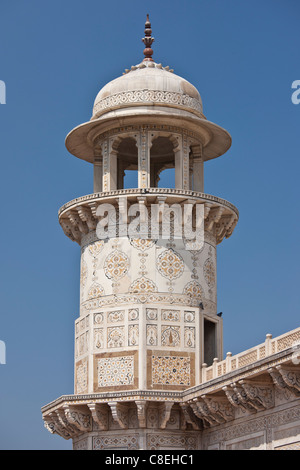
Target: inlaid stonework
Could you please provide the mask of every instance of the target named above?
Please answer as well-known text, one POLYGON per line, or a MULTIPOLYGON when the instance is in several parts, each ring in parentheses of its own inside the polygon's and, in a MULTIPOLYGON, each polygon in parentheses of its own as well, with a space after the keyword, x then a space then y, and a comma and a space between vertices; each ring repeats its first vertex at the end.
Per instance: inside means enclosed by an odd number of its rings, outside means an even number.
POLYGON ((115 239, 109 240, 98 251, 94 249, 95 243, 92 238, 91 245, 84 241, 81 259, 82 272, 81 281, 81 314, 84 315, 86 311, 96 310, 112 302, 117 306, 123 303, 142 302, 140 303, 159 302, 169 298, 172 302, 189 305, 198 305, 202 302, 207 312, 216 314, 215 265, 215 250, 205 240, 201 253, 196 256, 194 252, 186 251, 182 240, 172 240, 172 248, 168 248, 170 240, 160 240, 159 245, 152 240, 147 240, 139 246, 135 241, 124 238, 119 238, 117 251, 115 239), (110 298, 116 294, 119 296, 110 298), (89 250, 90 245, 93 250, 89 250))
POLYGON ((97 360, 98 382, 97 384, 98 388, 102 387, 124 385, 132 385, 134 382, 134 361, 133 356, 123 356, 118 358, 101 358, 97 360))
POLYGON ((152 356, 152 385, 168 385, 183 386, 181 385, 189 386, 191 385, 191 381, 190 377, 191 373, 190 357, 170 356, 152 356))
POLYGON ((178 351, 170 349, 168 352, 160 349, 157 350, 149 349, 147 353, 148 360, 147 375, 147 384, 149 389, 168 390, 166 389, 181 390, 193 386, 195 383, 195 358, 194 354, 184 352, 180 353, 178 351))
POLYGON ((125 390, 137 387, 138 381, 138 351, 132 351, 125 354, 118 352, 106 354, 103 353, 94 355, 94 367, 95 373, 94 377, 93 392, 108 390, 125 390))
POLYGON ((62 396, 42 409, 45 426, 50 432, 72 440, 74 449, 105 450, 235 450, 246 449, 285 450, 300 449, 300 328, 274 339, 268 334, 262 344, 233 356, 230 352, 223 358, 222 318, 217 306, 217 246, 232 235, 239 218, 238 210, 230 202, 204 192, 204 168, 207 162, 224 154, 232 146, 229 132, 205 118, 200 94, 192 84, 152 59, 152 32, 148 16, 145 27, 145 59, 102 88, 96 97, 91 120, 76 127, 66 137, 66 146, 70 153, 92 164, 94 169, 94 192, 67 202, 59 211, 59 222, 65 234, 81 247, 79 308, 75 328, 75 394, 62 396), (161 173, 173 170, 173 180, 167 188, 159 188, 161 173), (136 172, 137 188, 126 188, 127 172, 136 172))

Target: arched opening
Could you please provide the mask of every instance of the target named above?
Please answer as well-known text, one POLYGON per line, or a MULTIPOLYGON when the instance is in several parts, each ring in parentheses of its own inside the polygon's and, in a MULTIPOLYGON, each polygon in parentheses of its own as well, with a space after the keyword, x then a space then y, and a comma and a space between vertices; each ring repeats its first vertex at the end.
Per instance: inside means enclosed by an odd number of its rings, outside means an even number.
POLYGON ((175 162, 174 145, 170 138, 162 136, 159 136, 153 139, 152 144, 150 151, 150 187, 175 188, 175 162))
POLYGON ((138 150, 136 144, 136 140, 132 137, 127 137, 121 140, 117 148, 117 189, 138 188, 138 150))
POLYGON ((175 168, 166 168, 162 170, 159 175, 159 179, 157 187, 160 188, 175 188, 175 168))

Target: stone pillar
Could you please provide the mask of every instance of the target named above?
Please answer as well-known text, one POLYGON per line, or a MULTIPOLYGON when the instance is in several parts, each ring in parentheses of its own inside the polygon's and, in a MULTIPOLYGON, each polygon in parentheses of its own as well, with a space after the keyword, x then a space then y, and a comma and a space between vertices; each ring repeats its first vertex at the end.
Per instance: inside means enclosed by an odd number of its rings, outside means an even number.
POLYGON ((156 187, 155 184, 155 165, 152 163, 150 163, 150 187, 152 187, 152 188, 156 187))
POLYGON ((124 165, 122 159, 118 158, 120 159, 117 159, 117 189, 123 189, 124 187, 124 175, 125 177, 124 165))
POLYGON ((156 164, 151 164, 150 162, 150 187, 155 188, 157 188, 160 180, 160 176, 159 175, 161 168, 156 164))
POLYGON ((182 189, 187 190, 191 189, 190 188, 189 184, 190 180, 189 169, 189 158, 190 148, 189 141, 188 137, 184 134, 183 133, 182 142, 182 189))
POLYGON ((102 190, 105 192, 110 191, 110 171, 109 150, 109 141, 110 140, 106 139, 102 142, 102 148, 103 168, 103 179, 102 190))
POLYGON ((115 147, 114 146, 114 140, 113 138, 110 142, 109 153, 109 159, 110 185, 110 190, 114 190, 117 189, 117 181, 118 177, 117 164, 117 151, 115 147))
POLYGON ((177 138, 178 145, 174 148, 175 164, 175 188, 178 189, 188 190, 190 189, 189 154, 189 141, 187 136, 183 134, 178 140, 177 138))
POLYGON ((203 192, 204 192, 204 163, 202 153, 202 146, 198 145, 192 147, 193 161, 193 184, 194 182, 193 189, 194 191, 203 192))
POLYGON ((95 149, 94 154, 94 184, 93 189, 94 193, 102 192, 102 186, 103 180, 102 182, 103 176, 103 171, 102 158, 101 149, 95 149))
POLYGON ((191 191, 193 188, 193 160, 192 156, 190 156, 189 161, 189 187, 191 191))
POLYGON ((147 358, 146 335, 146 307, 142 305, 140 310, 139 329, 140 327, 139 348, 139 389, 146 390, 147 386, 147 358))
POLYGON ((174 148, 175 171, 175 188, 178 189, 183 189, 183 168, 182 147, 182 142, 180 142, 177 147, 174 148))
POLYGON ((150 141, 147 129, 142 129, 137 143, 138 149, 138 188, 146 188, 150 187, 150 141))

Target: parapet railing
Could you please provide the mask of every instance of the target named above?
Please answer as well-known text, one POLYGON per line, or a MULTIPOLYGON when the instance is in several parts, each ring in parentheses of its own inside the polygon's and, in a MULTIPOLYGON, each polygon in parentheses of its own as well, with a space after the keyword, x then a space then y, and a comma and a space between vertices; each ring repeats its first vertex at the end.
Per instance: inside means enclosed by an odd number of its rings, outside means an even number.
MULTIPOLYGON (((271 334, 267 334, 266 337, 265 342, 245 351, 233 356, 230 352, 228 352, 225 359, 221 361, 215 358, 212 365, 207 367, 206 363, 202 365, 202 383, 219 377, 225 374, 252 364, 257 361, 282 351, 287 348, 300 346, 300 327, 273 339, 271 334)), ((299 351, 298 356, 300 361, 300 353, 299 351)))

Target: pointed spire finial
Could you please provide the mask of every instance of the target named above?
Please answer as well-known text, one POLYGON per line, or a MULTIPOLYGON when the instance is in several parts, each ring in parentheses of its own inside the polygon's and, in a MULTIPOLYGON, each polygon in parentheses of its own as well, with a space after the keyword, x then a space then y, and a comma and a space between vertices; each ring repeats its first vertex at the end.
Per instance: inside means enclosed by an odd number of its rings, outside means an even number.
POLYGON ((154 42, 154 38, 150 36, 152 33, 151 24, 149 20, 149 14, 147 14, 147 17, 145 25, 145 36, 142 40, 145 46, 144 53, 145 57, 142 61, 153 61, 152 57, 153 51, 151 47, 153 42, 154 42))

